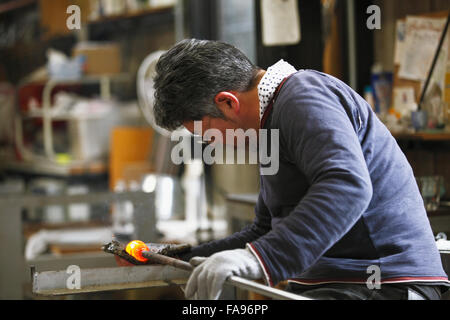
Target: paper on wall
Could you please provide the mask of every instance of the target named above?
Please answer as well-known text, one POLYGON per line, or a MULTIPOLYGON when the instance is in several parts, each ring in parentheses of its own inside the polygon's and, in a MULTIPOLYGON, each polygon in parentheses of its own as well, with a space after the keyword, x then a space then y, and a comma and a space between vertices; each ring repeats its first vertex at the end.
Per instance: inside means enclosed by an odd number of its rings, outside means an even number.
POLYGON ((393 89, 393 105, 394 109, 400 113, 402 117, 409 115, 413 111, 417 111, 417 106, 415 98, 415 92, 413 87, 398 87, 393 89))
MULTIPOLYGON (((446 19, 428 18, 412 16, 407 16, 406 23, 405 41, 403 49, 403 55, 400 66, 399 75, 400 78, 411 80, 422 81, 426 80, 429 71, 436 51, 439 43, 440 38, 446 22, 446 19)), ((447 50, 447 40, 442 47, 443 52, 447 50)))
POLYGON ((263 43, 265 46, 292 45, 299 43, 301 39, 300 21, 297 0, 262 0, 261 3, 262 31, 263 43))
POLYGON ((406 21, 404 20, 398 20, 396 23, 396 34, 395 49, 394 64, 396 65, 400 65, 403 57, 404 55, 405 35, 406 29, 406 21))

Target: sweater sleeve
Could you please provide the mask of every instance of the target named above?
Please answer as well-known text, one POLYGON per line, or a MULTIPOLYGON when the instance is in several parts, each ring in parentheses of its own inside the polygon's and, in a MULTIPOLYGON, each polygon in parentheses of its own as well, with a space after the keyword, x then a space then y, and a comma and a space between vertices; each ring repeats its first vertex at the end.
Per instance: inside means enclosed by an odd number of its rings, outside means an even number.
POLYGON ((255 240, 270 231, 271 227, 271 216, 260 194, 255 208, 255 218, 253 222, 242 230, 231 235, 223 239, 211 241, 194 247, 191 251, 179 257, 184 260, 188 260, 192 257, 197 256, 202 256, 207 257, 219 251, 236 249, 241 248, 245 248, 246 244, 255 240))
POLYGON ((335 84, 311 76, 307 81, 293 80, 286 84, 284 98, 280 95, 276 106, 279 110, 278 115, 274 120, 280 131, 280 144, 300 171, 304 173, 310 187, 306 194, 290 213, 268 233, 249 244, 252 250, 259 258, 268 276, 268 283, 272 285, 282 281, 299 275, 310 267, 330 248, 351 229, 367 208, 372 198, 372 184, 357 134, 358 127, 355 123, 356 106, 352 106, 352 100, 339 91, 335 84), (287 92, 296 92, 288 95, 287 92))

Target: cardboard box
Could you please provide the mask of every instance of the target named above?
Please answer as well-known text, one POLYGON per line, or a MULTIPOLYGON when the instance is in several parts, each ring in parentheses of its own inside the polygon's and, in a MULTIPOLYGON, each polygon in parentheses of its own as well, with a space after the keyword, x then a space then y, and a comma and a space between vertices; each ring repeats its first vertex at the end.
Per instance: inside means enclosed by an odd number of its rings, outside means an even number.
POLYGON ((83 42, 78 44, 77 44, 73 51, 73 56, 83 55, 86 59, 84 73, 89 75, 117 74, 121 72, 121 53, 119 44, 113 43, 87 42, 83 42))

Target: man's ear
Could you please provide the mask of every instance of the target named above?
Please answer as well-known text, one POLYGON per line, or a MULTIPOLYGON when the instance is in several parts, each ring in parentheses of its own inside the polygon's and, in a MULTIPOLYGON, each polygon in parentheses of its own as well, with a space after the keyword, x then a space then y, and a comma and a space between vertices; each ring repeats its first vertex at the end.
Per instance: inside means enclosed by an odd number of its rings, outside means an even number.
POLYGON ((214 101, 217 106, 225 115, 229 115, 230 113, 235 115, 239 113, 240 109, 240 103, 236 95, 231 92, 222 91, 224 92, 219 92, 215 97, 214 101))

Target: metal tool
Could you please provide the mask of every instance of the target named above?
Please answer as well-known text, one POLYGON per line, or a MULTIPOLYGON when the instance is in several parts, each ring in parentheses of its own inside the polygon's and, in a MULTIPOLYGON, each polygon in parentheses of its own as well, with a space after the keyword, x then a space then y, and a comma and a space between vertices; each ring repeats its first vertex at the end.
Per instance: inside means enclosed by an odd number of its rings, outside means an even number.
MULTIPOLYGON (((311 300, 308 298, 302 297, 298 295, 274 288, 269 287, 247 279, 236 276, 231 276, 227 278, 226 283, 242 289, 248 290, 274 299, 285 300, 311 300)), ((142 255, 152 261, 159 264, 168 265, 172 266, 176 268, 181 269, 188 271, 191 271, 195 268, 190 264, 181 260, 168 257, 147 251, 143 251, 142 255)))
MULTIPOLYGON (((274 288, 269 287, 250 280, 246 279, 236 276, 231 276, 227 278, 226 283, 242 289, 244 289, 252 291, 271 298, 283 300, 310 300, 310 299, 298 295, 274 288)), ((173 267, 187 271, 191 271, 195 268, 191 264, 181 260, 162 255, 149 251, 141 251, 142 256, 152 262, 164 265, 168 265, 173 267)))
MULTIPOLYGON (((193 268, 191 264, 181 260, 173 258, 149 251, 141 251, 142 257, 150 260, 153 264, 125 267, 106 268, 80 269, 80 288, 68 288, 67 282, 70 275, 65 271, 56 271, 36 272, 33 267, 31 271, 32 281, 32 293, 42 295, 68 295, 82 293, 139 288, 158 287, 172 285, 181 285, 185 284, 193 268)), ((274 299, 287 300, 312 300, 308 298, 264 285, 250 280, 235 276, 231 276, 226 280, 226 284, 239 288, 257 293, 274 299)))
POLYGON ((142 254, 145 258, 149 259, 151 262, 163 265, 169 265, 174 267, 180 269, 187 271, 192 271, 194 267, 190 264, 184 261, 166 256, 156 253, 149 251, 143 251, 142 254))
POLYGON ((32 290, 33 294, 47 296, 73 295, 77 294, 101 292, 117 290, 164 287, 174 285, 180 285, 185 284, 189 274, 188 272, 168 266, 156 265, 143 265, 141 266, 119 267, 95 268, 80 268, 80 272, 78 276, 80 281, 80 287, 78 288, 68 285, 68 283, 75 274, 68 273, 68 270, 52 271, 44 271, 40 272, 36 271, 34 267, 31 267, 32 290))

